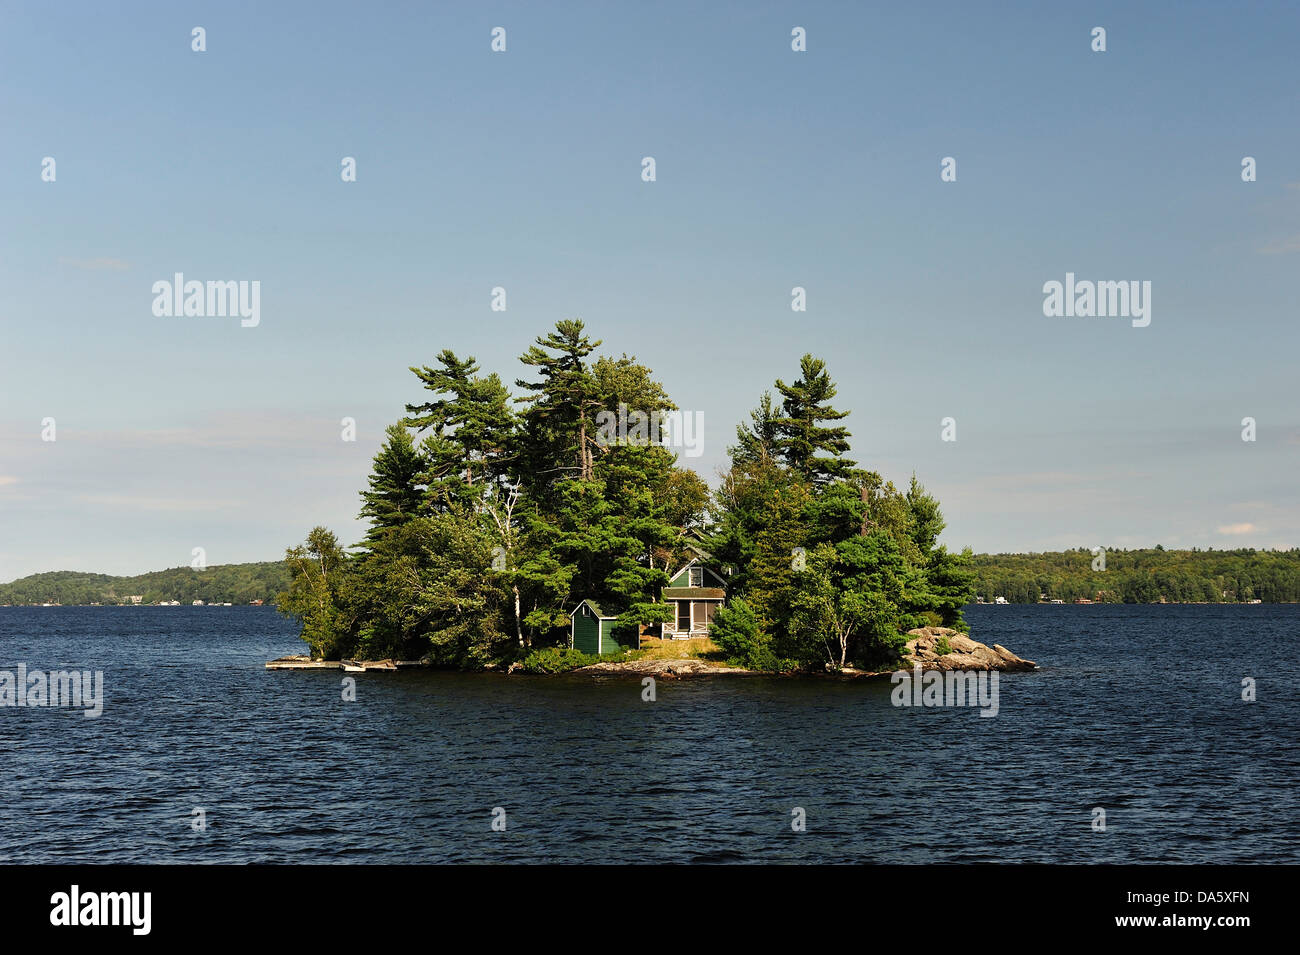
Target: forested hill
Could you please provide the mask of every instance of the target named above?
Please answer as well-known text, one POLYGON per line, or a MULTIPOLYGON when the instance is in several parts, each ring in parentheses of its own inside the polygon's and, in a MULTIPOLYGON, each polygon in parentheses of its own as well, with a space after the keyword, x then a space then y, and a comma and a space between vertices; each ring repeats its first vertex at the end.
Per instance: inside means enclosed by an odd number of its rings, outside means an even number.
MULTIPOLYGON (((1241 602, 1257 599, 1267 602, 1300 602, 1300 548, 1287 551, 1227 550, 1107 550, 1105 571, 1092 570, 1098 556, 1082 548, 1060 553, 974 555, 970 564, 976 575, 975 593, 990 603, 999 595, 1014 603, 1035 603, 1042 599, 1083 599, 1125 602, 1241 602)), ((0 586, 0 604, 117 604, 136 594, 146 603, 176 600, 188 606, 195 600, 247 604, 259 599, 266 603, 289 586, 289 573, 282 561, 211 566, 200 572, 185 566, 128 577, 66 571, 37 574, 0 586)))
POLYGON ((201 571, 185 566, 126 577, 81 572, 63 571, 36 574, 0 586, 0 605, 57 603, 67 605, 112 604, 128 603, 128 596, 139 596, 146 605, 175 600, 186 606, 197 600, 212 603, 248 604, 258 599, 268 604, 274 596, 288 587, 289 573, 282 561, 210 566, 201 571))
POLYGON ((1059 553, 976 555, 970 564, 976 575, 976 593, 989 603, 1000 596, 1013 603, 1031 603, 1054 599, 1136 603, 1169 602, 1300 602, 1300 550, 1165 550, 1158 546, 1153 549, 1105 550, 1104 569, 1093 569, 1100 556, 1085 548, 1059 553))

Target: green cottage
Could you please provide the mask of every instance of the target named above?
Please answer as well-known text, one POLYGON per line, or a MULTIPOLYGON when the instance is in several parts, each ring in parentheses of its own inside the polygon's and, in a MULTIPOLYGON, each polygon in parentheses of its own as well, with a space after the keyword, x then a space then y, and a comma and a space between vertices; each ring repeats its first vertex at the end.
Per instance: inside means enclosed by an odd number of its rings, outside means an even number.
POLYGON ((636 649, 639 642, 639 638, 632 644, 627 646, 619 644, 614 638, 613 633, 616 617, 607 615, 591 599, 581 601, 570 613, 571 621, 571 637, 570 646, 574 649, 590 654, 597 655, 629 649, 636 649))
POLYGON ((673 620, 663 625, 663 639, 688 639, 708 636, 713 616, 726 600, 726 581, 697 557, 671 575, 669 585, 662 590, 662 600, 674 608, 673 620))
MULTIPOLYGON (((698 548, 690 547, 697 555, 671 575, 668 584, 661 592, 661 600, 671 608, 671 619, 660 626, 639 628, 647 633, 667 640, 683 640, 707 637, 716 610, 724 605, 727 595, 726 580, 704 562, 710 557, 698 548)), ((575 606, 569 615, 571 620, 570 647, 591 654, 600 654, 640 648, 640 635, 626 635, 619 639, 614 636, 615 615, 606 614, 593 600, 585 599, 575 606)))

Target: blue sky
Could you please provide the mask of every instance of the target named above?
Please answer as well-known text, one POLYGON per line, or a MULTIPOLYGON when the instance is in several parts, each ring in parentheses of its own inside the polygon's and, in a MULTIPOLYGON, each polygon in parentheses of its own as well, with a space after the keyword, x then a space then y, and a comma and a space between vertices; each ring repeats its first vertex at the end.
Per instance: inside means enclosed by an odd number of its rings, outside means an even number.
POLYGON ((318 522, 356 540, 358 495, 383 430, 418 393, 408 368, 449 347, 513 381, 525 346, 560 318, 581 316, 608 352, 633 354, 655 369, 681 408, 704 413, 704 455, 687 462, 712 479, 739 422, 776 377, 792 380, 804 351, 827 358, 860 462, 903 484, 913 471, 944 503, 950 546, 997 552, 1089 546, 1298 546, 1300 421, 1294 387, 1300 259, 1300 95, 1294 79, 1300 11, 1294 4, 474 4, 6 3, 0 21, 0 581, 53 568, 129 573, 188 563, 197 546, 212 564, 276 558, 318 522), (1042 285, 1070 271, 1082 279, 1151 281, 1152 324, 1136 329, 1124 318, 1045 318, 1042 285), (179 271, 189 279, 261 281, 261 322, 154 316, 152 284, 179 271), (507 312, 489 310, 492 287, 507 288, 507 312), (340 181, 342 157, 357 158, 357 182, 340 181), (942 157, 957 159, 957 182, 940 182, 942 157), (792 287, 807 288, 807 312, 790 311, 792 287), (342 417, 357 419, 358 441, 340 441, 342 417), (792 27, 807 29, 807 53, 790 50, 792 27), (1107 28, 1107 52, 1090 50, 1092 27, 1107 28), (1241 181, 1242 157, 1256 157, 1258 181, 1241 181), (507 29, 507 52, 490 51, 494 26, 507 29), (641 181, 641 157, 655 157, 657 181, 641 181), (957 419, 957 441, 940 441, 943 417, 957 419), (206 29, 207 52, 191 51, 192 27, 206 29), (1240 440, 1244 416, 1257 419, 1257 441, 1240 440), (55 183, 40 179, 45 156, 57 160, 55 183), (56 419, 57 441, 40 440, 44 418, 56 419))

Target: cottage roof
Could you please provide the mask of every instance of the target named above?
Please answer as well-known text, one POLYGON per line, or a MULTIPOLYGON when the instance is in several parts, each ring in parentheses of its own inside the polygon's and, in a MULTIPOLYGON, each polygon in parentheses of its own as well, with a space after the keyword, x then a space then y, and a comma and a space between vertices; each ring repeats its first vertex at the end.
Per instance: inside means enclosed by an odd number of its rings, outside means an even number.
POLYGON ((590 607, 597 616, 602 619, 616 619, 615 616, 606 614, 592 599, 584 599, 574 606, 573 610, 570 614, 571 618, 584 604, 590 607))
POLYGON ((720 600, 725 599, 726 593, 725 588, 687 587, 670 587, 662 589, 663 599, 715 599, 720 600))
POLYGON ((698 544, 698 537, 695 543, 686 543, 685 547, 695 553, 698 557, 704 561, 712 561, 713 555, 708 551, 698 544))
POLYGON ((695 557, 688 560, 683 566, 669 574, 669 581, 674 580, 689 568, 697 565, 721 582, 725 583, 725 579, 720 573, 699 557, 695 557))

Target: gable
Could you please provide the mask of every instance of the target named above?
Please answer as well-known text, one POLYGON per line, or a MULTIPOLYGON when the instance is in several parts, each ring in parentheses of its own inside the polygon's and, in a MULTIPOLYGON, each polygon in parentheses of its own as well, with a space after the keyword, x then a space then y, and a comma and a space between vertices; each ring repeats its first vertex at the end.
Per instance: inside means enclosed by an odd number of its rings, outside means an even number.
POLYGON ((694 558, 670 577, 668 587, 675 588, 696 587, 715 588, 726 588, 726 581, 719 574, 701 562, 699 558, 694 558), (698 572, 698 582, 691 581, 691 571, 694 567, 698 572))
POLYGON ((593 619, 606 620, 611 620, 616 619, 615 617, 604 613, 601 608, 590 599, 585 599, 575 606, 569 615, 571 619, 579 615, 593 619))

